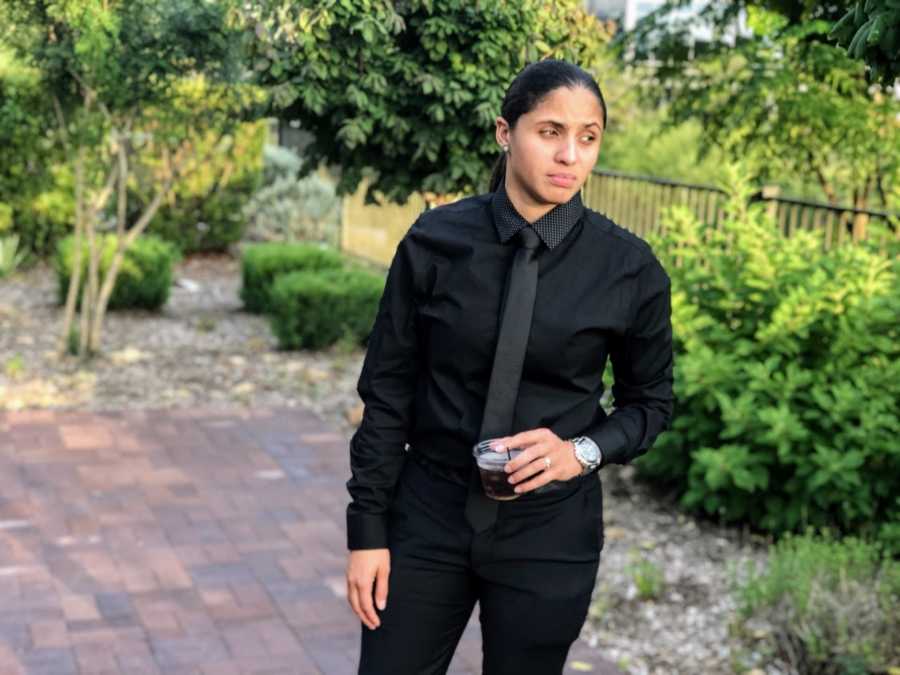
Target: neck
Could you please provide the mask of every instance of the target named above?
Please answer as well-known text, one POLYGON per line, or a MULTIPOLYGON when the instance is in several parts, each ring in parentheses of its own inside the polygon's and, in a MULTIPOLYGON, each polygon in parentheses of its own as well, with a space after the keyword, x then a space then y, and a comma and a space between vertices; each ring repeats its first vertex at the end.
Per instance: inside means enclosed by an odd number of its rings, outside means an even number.
POLYGON ((508 173, 504 180, 504 188, 511 203, 518 213, 529 223, 533 223, 554 208, 558 204, 538 201, 533 195, 526 190, 521 188, 516 182, 511 182, 508 173))

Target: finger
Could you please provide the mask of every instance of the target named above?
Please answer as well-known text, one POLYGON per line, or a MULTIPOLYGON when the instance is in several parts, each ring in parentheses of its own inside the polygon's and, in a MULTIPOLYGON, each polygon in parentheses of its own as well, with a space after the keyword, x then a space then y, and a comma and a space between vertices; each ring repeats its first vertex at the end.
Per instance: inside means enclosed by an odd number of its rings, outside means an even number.
POLYGON ((512 473, 527 465, 537 457, 537 453, 539 450, 539 446, 532 446, 524 450, 523 450, 512 459, 504 465, 507 472, 512 473))
POLYGON ((519 494, 531 491, 544 485, 556 479, 558 472, 556 467, 551 468, 541 472, 531 479, 525 482, 516 485, 514 491, 519 494))
POLYGON ((369 628, 374 630, 377 626, 366 612, 363 603, 363 599, 366 594, 365 589, 368 589, 368 594, 371 598, 371 592, 372 580, 367 581, 353 580, 350 583, 350 595, 351 607, 363 623, 369 628))
POLYGON ((502 439, 504 445, 509 448, 526 448, 539 442, 546 440, 548 435, 549 429, 543 427, 524 431, 502 439))
POLYGON ((373 601, 373 586, 374 579, 371 579, 359 587, 359 601, 361 609, 371 625, 373 629, 380 625, 380 620, 375 611, 373 601))
POLYGON ((516 484, 515 491, 520 494, 524 492, 530 492, 530 491, 543 486, 555 480, 560 477, 559 468, 551 457, 551 462, 549 470, 543 459, 540 461, 541 469, 531 479, 516 484))
POLYGON ((546 454, 549 450, 549 446, 543 443, 532 446, 505 464, 505 470, 509 473, 513 474, 523 468, 529 465, 538 458, 546 454))
POLYGON ((388 595, 388 588, 389 568, 383 567, 378 570, 376 578, 375 595, 375 600, 376 606, 379 610, 383 611, 386 607, 388 595))
POLYGON ((372 627, 363 613, 360 607, 357 585, 352 582, 348 582, 348 600, 354 613, 356 614, 363 623, 371 629, 372 627))
POLYGON ((530 477, 547 470, 546 462, 547 452, 543 447, 536 447, 535 452, 537 456, 522 467, 510 474, 511 484, 517 484, 522 482, 530 477))

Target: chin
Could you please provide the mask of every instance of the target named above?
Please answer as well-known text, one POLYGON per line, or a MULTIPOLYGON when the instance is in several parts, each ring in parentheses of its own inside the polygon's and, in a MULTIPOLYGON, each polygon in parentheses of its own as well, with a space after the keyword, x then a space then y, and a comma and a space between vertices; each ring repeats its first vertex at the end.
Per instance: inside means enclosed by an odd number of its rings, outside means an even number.
POLYGON ((563 187, 550 185, 548 190, 541 191, 548 202, 559 204, 564 204, 573 198, 578 192, 580 188, 578 187, 563 187))

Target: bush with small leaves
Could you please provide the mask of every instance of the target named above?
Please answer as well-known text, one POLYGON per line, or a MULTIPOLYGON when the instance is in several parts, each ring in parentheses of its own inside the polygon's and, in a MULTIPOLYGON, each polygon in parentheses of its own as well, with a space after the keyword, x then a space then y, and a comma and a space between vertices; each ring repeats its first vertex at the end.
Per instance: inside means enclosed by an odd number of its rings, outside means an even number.
POLYGON ((799 675, 846 675, 854 673, 888 672, 888 668, 900 663, 900 561, 891 559, 879 545, 852 537, 837 541, 827 530, 816 536, 811 530, 800 536, 789 534, 771 549, 767 564, 761 569, 749 562, 743 570, 733 567, 731 585, 739 607, 733 626, 736 635, 752 640, 746 628, 748 621, 762 622, 772 628, 763 632, 767 651, 789 665, 799 675))
POLYGON ((825 251, 820 232, 806 231, 783 237, 761 208, 747 207, 748 182, 739 180, 726 217, 718 229, 700 222, 687 209, 673 209, 665 220, 663 233, 650 238, 672 280, 672 316, 676 355, 675 382, 676 408, 672 426, 637 465, 640 474, 677 489, 684 505, 730 522, 743 522, 772 533, 802 530, 806 525, 835 527, 844 532, 875 535, 900 552, 900 418, 897 407, 900 386, 900 258, 858 244, 841 245, 825 251))
POLYGON ((281 347, 287 349, 317 349, 329 346, 351 335, 358 345, 365 342, 373 325, 384 286, 384 278, 380 275, 352 267, 344 269, 328 269, 320 271, 299 271, 279 276, 273 284, 270 300, 270 322, 281 347))
MULTIPOLYGON (((137 239, 126 252, 109 301, 108 309, 138 309, 156 310, 163 306, 168 298, 173 278, 174 265, 181 259, 181 254, 173 244, 153 235, 146 235, 137 239)), ((58 281, 58 302, 63 305, 68 291, 75 249, 74 238, 70 235, 60 241, 54 263, 58 281)), ((101 235, 100 278, 104 278, 115 253, 117 240, 115 234, 101 235)), ((83 238, 82 267, 80 279, 80 290, 86 282, 89 262, 88 243, 83 238)), ((79 290, 76 308, 80 308, 82 294, 79 290)))
POLYGON ((239 294, 247 311, 255 313, 265 312, 269 306, 269 292, 275 278, 284 273, 303 270, 322 270, 328 268, 339 268, 343 266, 343 258, 337 250, 320 245, 305 243, 272 243, 253 244, 246 247, 242 256, 242 284, 239 294))

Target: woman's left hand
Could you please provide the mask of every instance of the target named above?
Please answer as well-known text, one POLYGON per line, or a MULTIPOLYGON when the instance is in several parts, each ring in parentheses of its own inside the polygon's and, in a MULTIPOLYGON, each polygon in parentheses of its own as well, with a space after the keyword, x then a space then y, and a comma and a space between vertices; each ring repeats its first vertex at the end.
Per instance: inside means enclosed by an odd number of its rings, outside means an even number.
POLYGON ((520 447, 523 451, 504 466, 510 482, 516 485, 515 489, 516 493, 526 493, 555 480, 565 481, 575 477, 582 472, 582 466, 575 457, 574 445, 571 441, 561 439, 548 428, 539 428, 521 432, 514 435, 497 439, 496 444, 512 449, 520 447))

